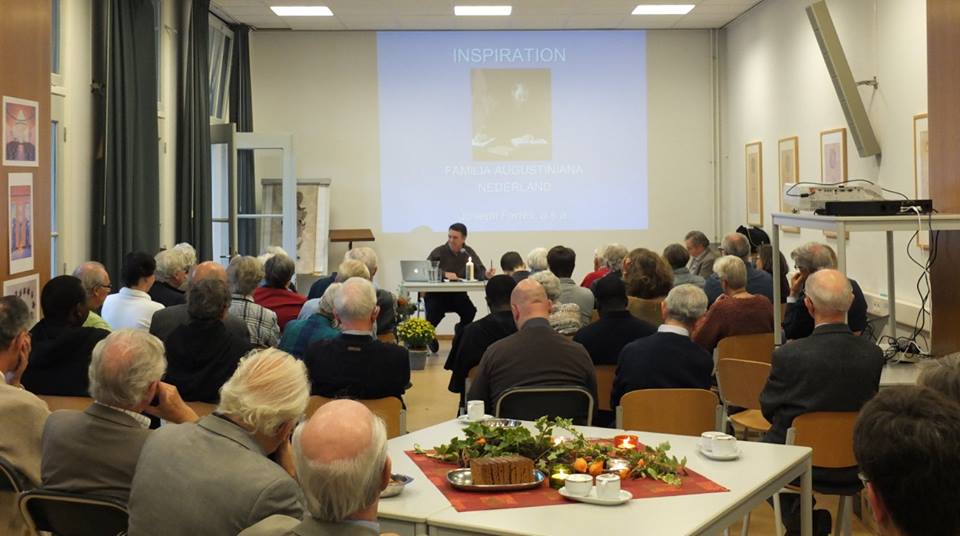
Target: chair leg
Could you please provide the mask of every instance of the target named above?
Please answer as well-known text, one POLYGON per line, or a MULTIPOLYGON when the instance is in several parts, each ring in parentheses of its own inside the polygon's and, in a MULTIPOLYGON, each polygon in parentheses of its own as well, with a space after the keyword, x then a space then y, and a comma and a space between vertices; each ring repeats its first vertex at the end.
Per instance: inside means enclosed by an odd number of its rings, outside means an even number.
POLYGON ((775 536, 782 536, 783 532, 782 518, 780 498, 780 492, 773 494, 774 516, 774 532, 775 536))
POLYGON ((744 515, 742 523, 741 536, 747 536, 749 532, 749 527, 751 515, 749 511, 744 515))
POLYGON ((834 534, 847 536, 851 536, 852 529, 851 522, 852 500, 852 496, 841 496, 839 502, 837 520, 834 534))
POLYGON ((725 528, 724 530, 723 528, 723 536, 730 536, 730 533, 729 528, 725 528))

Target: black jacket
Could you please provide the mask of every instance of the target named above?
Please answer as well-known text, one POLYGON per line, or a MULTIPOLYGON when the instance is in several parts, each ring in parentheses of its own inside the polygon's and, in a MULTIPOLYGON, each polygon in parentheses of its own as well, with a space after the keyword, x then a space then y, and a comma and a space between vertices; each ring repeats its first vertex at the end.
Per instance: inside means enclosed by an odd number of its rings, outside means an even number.
POLYGON ((233 374, 241 357, 247 354, 253 347, 248 336, 242 337, 228 330, 223 321, 216 319, 192 320, 175 328, 165 340, 168 368, 165 381, 176 386, 182 398, 186 401, 198 401, 214 403, 219 402, 219 389, 233 374))
POLYGON ((409 353, 406 348, 377 340, 370 336, 344 333, 337 338, 315 342, 308 347, 303 359, 307 367, 311 384, 311 394, 332 398, 345 397, 363 399, 373 399, 393 396, 401 399, 410 379, 409 353))
POLYGON ((164 282, 157 280, 152 286, 149 291, 149 295, 153 301, 160 303, 167 307, 186 303, 185 292, 171 286, 164 282))
POLYGON ((577 332, 573 339, 585 347, 595 365, 616 365, 621 351, 627 344, 637 339, 651 335, 657 332, 657 328, 651 324, 635 317, 627 310, 600 312, 600 317, 596 322, 586 325, 577 332))
POLYGON ((34 394, 43 395, 76 396, 88 396, 88 370, 94 346, 101 340, 109 335, 109 331, 96 328, 78 327, 52 323, 47 319, 42 319, 31 329, 32 347, 27 368, 22 378, 23 386, 34 394))
MULTIPOLYGON (((814 330, 814 321, 804 303, 805 293, 801 292, 796 302, 787 305, 782 324, 786 339, 790 340, 799 339, 809 336, 814 330)), ((847 323, 852 331, 861 332, 867 327, 867 305, 862 290, 856 281, 850 279, 854 299, 848 312, 847 323)))
POLYGON ((689 388, 710 389, 713 366, 712 356, 695 343, 687 336, 666 332, 658 332, 652 335, 636 340, 626 345, 621 352, 611 394, 611 408, 617 407, 623 395, 633 390, 663 388, 689 388))
POLYGON ((470 369, 479 364, 484 353, 490 345, 516 332, 517 328, 510 310, 506 310, 490 314, 467 325, 455 335, 453 344, 444 368, 452 371, 451 377, 448 387, 449 392, 464 393, 466 379, 470 369))

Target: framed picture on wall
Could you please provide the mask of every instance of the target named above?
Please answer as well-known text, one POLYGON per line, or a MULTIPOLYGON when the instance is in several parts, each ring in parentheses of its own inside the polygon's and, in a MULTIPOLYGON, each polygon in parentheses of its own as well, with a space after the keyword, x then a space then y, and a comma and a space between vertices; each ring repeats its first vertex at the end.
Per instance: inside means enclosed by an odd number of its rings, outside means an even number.
POLYGON ((39 275, 35 273, 24 277, 5 281, 3 282, 3 295, 8 296, 13 295, 21 298, 25 303, 29 309, 32 320, 31 326, 39 320, 39 275))
POLYGON ((840 128, 820 132, 821 148, 820 154, 821 172, 821 182, 825 184, 835 184, 847 181, 847 165, 846 128, 840 128))
MULTIPOLYGON (((798 144, 798 136, 784 138, 779 140, 778 145, 779 181, 780 187, 780 191, 778 192, 780 211, 785 212, 783 202, 785 187, 796 183, 799 179, 798 144)), ((781 226, 781 231, 788 233, 801 233, 798 227, 781 226)))
POLYGON ((9 273, 14 274, 34 269, 33 230, 34 226, 33 211, 33 173, 8 173, 8 186, 9 250, 9 273))
POLYGON ((763 195, 762 172, 762 145, 760 141, 746 144, 745 149, 745 156, 747 211, 747 224, 762 227, 763 223, 763 195))
POLYGON ((3 145, 4 149, 2 162, 4 166, 21 166, 38 167, 39 135, 38 128, 39 104, 35 101, 3 96, 2 102, 3 112, 3 145))
MULTIPOLYGON (((914 169, 915 193, 915 199, 930 199, 929 176, 929 139, 928 115, 924 113, 913 116, 914 169)), ((917 246, 923 249, 929 248, 929 232, 920 232, 917 236, 917 246)))

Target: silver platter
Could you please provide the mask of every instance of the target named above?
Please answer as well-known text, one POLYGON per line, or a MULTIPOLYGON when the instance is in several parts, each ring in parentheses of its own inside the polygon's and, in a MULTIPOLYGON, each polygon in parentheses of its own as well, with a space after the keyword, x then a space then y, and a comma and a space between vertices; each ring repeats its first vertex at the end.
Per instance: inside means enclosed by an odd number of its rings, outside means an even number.
POLYGON ((483 424, 491 428, 513 428, 517 427, 522 426, 522 421, 514 419, 500 418, 492 418, 479 421, 483 424))
POLYGON ((381 493, 379 498, 386 498, 395 496, 401 493, 406 485, 413 481, 413 478, 409 476, 400 474, 391 474, 391 481, 381 493))
POLYGON ((451 471, 447 473, 447 480, 453 487, 460 490, 469 491, 495 492, 498 491, 514 491, 537 488, 541 486, 545 479, 545 475, 541 470, 534 469, 534 481, 530 483, 502 485, 474 485, 472 481, 472 476, 470 468, 464 468, 451 471))

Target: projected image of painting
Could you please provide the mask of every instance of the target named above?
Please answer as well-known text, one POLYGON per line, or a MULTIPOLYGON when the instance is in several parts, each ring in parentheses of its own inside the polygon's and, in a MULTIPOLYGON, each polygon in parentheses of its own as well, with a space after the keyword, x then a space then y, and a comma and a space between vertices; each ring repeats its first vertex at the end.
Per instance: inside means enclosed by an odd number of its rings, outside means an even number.
POLYGON ((762 173, 761 142, 746 144, 746 170, 747 192, 747 221, 749 225, 763 226, 762 173))
POLYGON ((473 128, 472 147, 474 160, 504 160, 511 161, 548 160, 552 159, 551 74, 549 69, 471 69, 471 82, 473 128))

